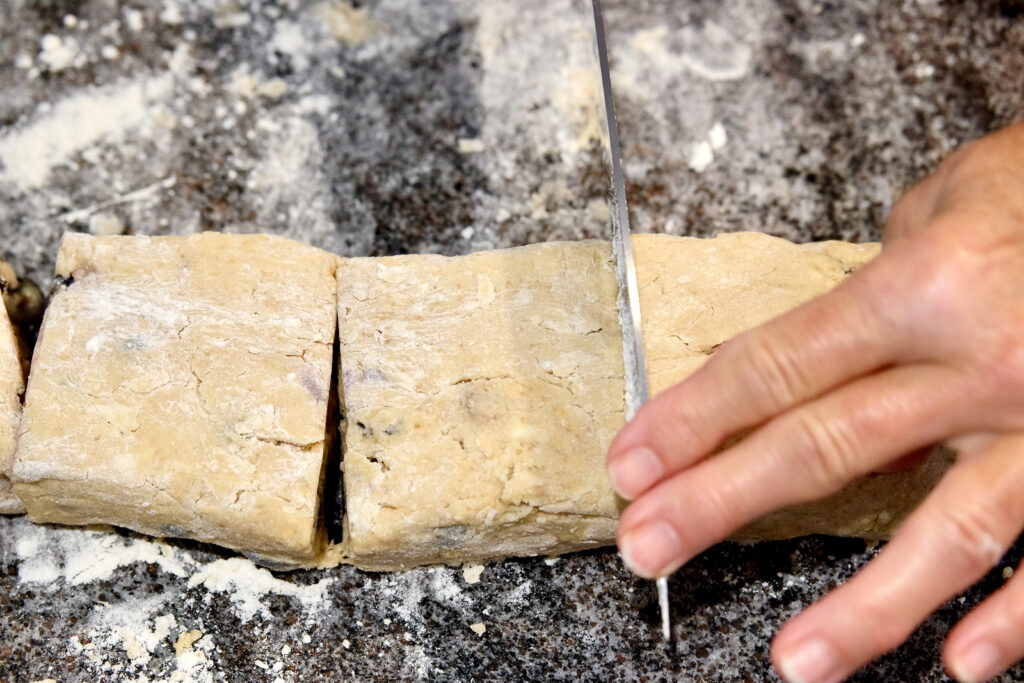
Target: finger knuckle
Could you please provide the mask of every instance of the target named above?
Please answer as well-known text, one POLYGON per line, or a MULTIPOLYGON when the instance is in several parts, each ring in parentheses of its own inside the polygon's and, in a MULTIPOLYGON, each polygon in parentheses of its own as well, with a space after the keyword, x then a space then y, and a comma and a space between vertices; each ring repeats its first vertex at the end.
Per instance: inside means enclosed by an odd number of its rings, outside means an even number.
POLYGON ((961 506, 941 512, 938 519, 938 533, 936 537, 942 539, 948 546, 951 558, 963 566, 964 570, 975 576, 984 574, 997 564, 1005 551, 1005 545, 1000 539, 1001 535, 999 531, 1002 515, 990 506, 974 504, 961 506))
POLYGON ((742 351, 746 356, 746 366, 754 370, 746 376, 752 384, 750 389, 754 396, 772 409, 777 410, 790 406, 800 400, 808 383, 802 366, 792 352, 792 347, 774 342, 771 338, 761 337, 751 337, 747 343, 742 345, 742 351))
POLYGON ((796 419, 802 442, 798 452, 802 465, 810 475, 817 488, 817 493, 827 493, 839 489, 860 473, 857 463, 860 452, 860 441, 850 422, 839 419, 830 419, 813 410, 805 409, 797 413, 796 419))

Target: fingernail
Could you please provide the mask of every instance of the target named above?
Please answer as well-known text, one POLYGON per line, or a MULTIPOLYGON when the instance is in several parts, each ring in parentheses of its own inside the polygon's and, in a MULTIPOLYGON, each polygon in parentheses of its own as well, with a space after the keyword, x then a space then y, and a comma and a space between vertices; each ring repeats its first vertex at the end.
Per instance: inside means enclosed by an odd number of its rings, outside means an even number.
POLYGON ((680 562, 682 551, 682 545, 674 528, 666 521, 656 520, 642 525, 625 535, 620 542, 620 550, 625 564, 634 573, 649 579, 661 575, 666 568, 680 562))
POLYGON ((614 488, 619 495, 629 500, 641 494, 664 476, 664 469, 660 460, 654 452, 645 447, 639 447, 628 450, 612 460, 607 467, 614 488))
POLYGON ((838 653, 826 640, 819 638, 813 638, 804 642, 780 658, 779 666, 781 677, 789 683, 829 683, 833 681, 841 681, 838 653))
POLYGON ((955 678, 962 683, 980 683, 994 677, 1003 669, 1003 659, 1001 651, 992 642, 980 641, 971 646, 951 663, 950 667, 955 678))

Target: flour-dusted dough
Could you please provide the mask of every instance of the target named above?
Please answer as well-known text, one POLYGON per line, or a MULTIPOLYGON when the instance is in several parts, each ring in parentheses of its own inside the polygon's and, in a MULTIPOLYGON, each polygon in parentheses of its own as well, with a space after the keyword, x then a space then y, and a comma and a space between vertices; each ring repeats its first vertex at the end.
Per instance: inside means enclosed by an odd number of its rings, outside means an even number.
MULTIPOLYGON (((24 390, 24 384, 18 346, 14 331, 4 306, 0 304, 0 514, 17 514, 25 511, 13 490, 9 477, 14 455, 16 430, 21 416, 21 397, 24 390)), ((0 261, 0 279, 7 280, 3 276, 10 269, 0 261)))
MULTIPOLYGON (((878 253, 881 245, 826 242, 800 245, 759 233, 723 234, 711 240, 660 235, 638 235, 633 238, 651 393, 656 394, 684 379, 705 362, 720 344, 829 290, 878 253)), ((901 473, 868 475, 828 498, 773 513, 739 530, 735 539, 779 539, 811 534, 821 534, 886 539, 935 484, 952 459, 948 451, 936 450, 923 464, 901 473)))
POLYGON ((57 263, 58 286, 45 316, 31 372, 13 472, 14 485, 32 520, 72 524, 111 523, 154 535, 184 536, 233 548, 272 565, 309 563, 322 544, 318 515, 336 322, 336 256, 277 236, 204 234, 184 237, 91 237, 77 233, 64 236, 57 263))
POLYGON ((606 447, 624 421, 622 339, 616 311, 616 285, 607 242, 548 243, 461 257, 415 256, 346 260, 339 268, 340 389, 345 421, 344 482, 347 516, 347 550, 352 564, 378 571, 429 563, 481 561, 512 556, 563 552, 612 542, 619 508, 603 466, 606 447))

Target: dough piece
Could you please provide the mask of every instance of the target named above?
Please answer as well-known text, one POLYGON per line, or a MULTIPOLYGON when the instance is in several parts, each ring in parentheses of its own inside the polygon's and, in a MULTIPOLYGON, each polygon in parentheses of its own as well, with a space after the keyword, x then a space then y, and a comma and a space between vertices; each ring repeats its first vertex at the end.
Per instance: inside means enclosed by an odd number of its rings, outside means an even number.
MULTIPOLYGON (((21 398, 24 391, 24 381, 16 336, 4 306, 0 306, 0 514, 18 514, 24 512, 24 508, 13 490, 9 477, 14 455, 16 431, 21 415, 21 398)), ((0 277, 6 285, 8 272, 10 277, 16 281, 8 265, 0 261, 0 277)))
POLYGON ((621 332, 616 313, 616 284, 607 242, 541 244, 452 258, 430 255, 346 260, 339 268, 340 389, 345 419, 344 481, 347 515, 346 549, 354 565, 377 571, 433 563, 478 562, 512 556, 557 553, 613 542, 619 505, 603 467, 606 448, 624 421, 624 387, 621 332))
POLYGON ((33 521, 73 524, 108 523, 159 536, 182 536, 233 548, 269 565, 286 566, 310 562, 323 543, 319 513, 336 321, 336 256, 280 237, 207 233, 185 237, 93 237, 71 233, 64 236, 57 262, 58 286, 44 318, 30 378, 13 473, 15 488, 33 521))
MULTIPOLYGON (((834 287, 855 269, 877 255, 881 245, 826 242, 801 245, 759 233, 738 233, 703 239, 656 235, 638 235, 633 238, 651 394, 657 394, 682 380, 701 366, 719 345, 746 330, 779 315, 834 287)), ((902 473, 868 475, 828 498, 771 514, 741 529, 733 538, 750 540, 779 539, 814 534, 862 537, 868 539, 887 539, 909 512, 925 497, 951 462, 951 453, 937 450, 923 464, 902 473)))

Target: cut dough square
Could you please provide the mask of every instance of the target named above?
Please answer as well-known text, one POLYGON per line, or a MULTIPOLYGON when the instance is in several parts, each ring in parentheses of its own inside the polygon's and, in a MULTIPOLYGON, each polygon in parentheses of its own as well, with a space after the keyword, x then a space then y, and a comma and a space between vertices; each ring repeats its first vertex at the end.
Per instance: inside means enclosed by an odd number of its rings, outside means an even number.
POLYGON ((319 513, 336 321, 336 256, 289 240, 272 236, 205 233, 186 237, 93 237, 67 233, 62 242, 56 269, 59 285, 46 312, 33 363, 13 471, 14 487, 34 521, 73 524, 108 523, 159 536, 182 536, 233 548, 270 565, 289 566, 311 561, 323 543, 319 513))
POLYGON ((345 260, 339 268, 340 392, 345 420, 344 477, 347 517, 346 549, 353 564, 373 570, 397 569, 421 564, 480 561, 515 556, 563 552, 612 542, 620 506, 603 467, 605 450, 624 421, 624 387, 621 331, 616 311, 616 284, 607 242, 547 243, 458 257, 425 255, 345 260))
POLYGON ((14 492, 9 477, 14 455, 17 428, 21 415, 21 398, 24 391, 24 383, 17 341, 5 308, 0 300, 0 514, 18 514, 25 510, 14 492))
MULTIPOLYGON (((759 233, 738 233, 703 239, 656 235, 638 235, 633 238, 651 394, 657 394, 689 376, 703 364, 720 344, 829 290, 880 252, 880 245, 825 242, 800 245, 759 233)), ((789 538, 813 533, 874 539, 886 538, 935 485, 951 461, 951 453, 938 449, 919 466, 903 472, 866 476, 823 500, 790 508, 767 516, 740 530, 734 538, 752 540, 789 538)))

